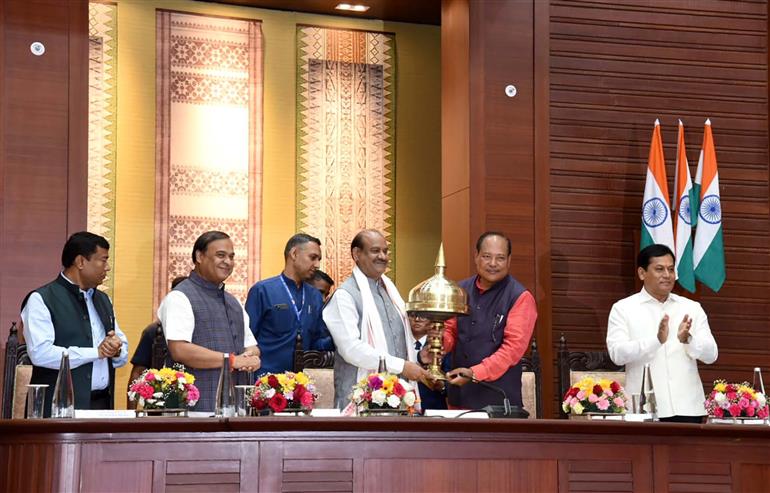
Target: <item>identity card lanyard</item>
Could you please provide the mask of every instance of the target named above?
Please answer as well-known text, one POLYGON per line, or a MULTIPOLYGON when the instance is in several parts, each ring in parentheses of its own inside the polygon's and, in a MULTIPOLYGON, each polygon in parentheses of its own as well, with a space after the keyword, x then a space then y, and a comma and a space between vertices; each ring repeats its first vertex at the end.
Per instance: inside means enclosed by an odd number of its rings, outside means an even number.
POLYGON ((297 304, 286 283, 282 275, 280 279, 290 299, 298 322, 301 327, 301 313, 304 308, 304 286, 301 286, 302 298, 300 307, 298 309, 297 304))

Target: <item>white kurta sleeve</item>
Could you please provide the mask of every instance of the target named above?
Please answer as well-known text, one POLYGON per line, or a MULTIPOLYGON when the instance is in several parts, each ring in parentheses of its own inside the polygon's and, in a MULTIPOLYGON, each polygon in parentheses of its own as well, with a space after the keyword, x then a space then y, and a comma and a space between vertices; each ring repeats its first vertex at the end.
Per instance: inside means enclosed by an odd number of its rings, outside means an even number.
POLYGON ((182 341, 191 342, 195 325, 195 321, 192 306, 189 300, 185 294, 179 291, 171 291, 163 300, 160 305, 157 313, 162 325, 165 337, 167 341, 182 341))
MULTIPOLYGON (((357 367, 375 371, 378 369, 380 354, 374 347, 362 341, 360 337, 359 326, 360 318, 353 300, 349 293, 341 289, 336 292, 323 311, 323 318, 336 346, 339 355, 349 364, 357 367)), ((385 357, 388 371, 399 375, 403 370, 405 360, 386 354, 381 355, 385 357)))
POLYGON ((710 364, 715 362, 718 356, 718 350, 716 342, 710 330, 707 317, 701 306, 698 303, 696 313, 692 315, 693 319, 692 325, 690 331, 692 337, 689 343, 684 345, 687 353, 691 358, 699 360, 706 364, 710 364))
POLYGON ((634 362, 651 362, 656 351, 661 347, 661 343, 657 340, 657 329, 654 336, 640 339, 635 339, 631 337, 629 324, 626 315, 621 307, 616 303, 612 308, 609 316, 606 340, 608 352, 613 362, 618 365, 624 365, 634 362))

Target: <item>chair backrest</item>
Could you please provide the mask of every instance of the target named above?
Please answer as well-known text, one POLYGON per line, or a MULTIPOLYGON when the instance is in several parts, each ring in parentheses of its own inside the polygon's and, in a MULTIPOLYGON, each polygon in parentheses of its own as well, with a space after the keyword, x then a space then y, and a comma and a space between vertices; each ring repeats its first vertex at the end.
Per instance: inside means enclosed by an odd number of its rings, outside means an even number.
POLYGON ((529 419, 542 418, 541 381, 541 375, 540 358, 536 340, 532 339, 530 356, 521 358, 522 370, 522 399, 524 407, 529 413, 529 419))
POLYGON ((334 368, 306 368, 302 370, 316 386, 316 391, 319 395, 314 407, 321 409, 330 409, 335 407, 334 368))
MULTIPOLYGON (((595 378, 608 378, 616 380, 623 386, 625 381, 624 367, 613 363, 607 351, 580 351, 572 352, 568 350, 565 336, 561 334, 558 356, 559 380, 559 402, 572 383, 585 376, 591 375, 595 378)), ((560 407, 560 414, 562 418, 568 417, 560 407)))
POLYGON ((168 360, 169 352, 161 323, 158 321, 157 327, 152 346, 152 368, 159 369, 165 367, 168 360))
POLYGON ((15 367, 13 399, 12 402, 12 413, 10 417, 13 419, 21 419, 25 418, 25 413, 27 393, 27 386, 31 381, 33 366, 25 364, 20 364, 15 367))
POLYGON ((314 383, 319 397, 314 407, 321 409, 335 407, 334 364, 334 351, 303 350, 301 334, 297 334, 294 355, 294 371, 297 372, 303 371, 314 383))
POLYGON ((303 351, 302 340, 300 333, 298 334, 296 340, 294 355, 294 372, 304 371, 307 368, 324 368, 331 369, 334 365, 334 351, 325 351, 313 350, 303 351))
POLYGON ((14 388, 16 372, 16 367, 18 359, 18 351, 20 344, 17 322, 13 321, 11 326, 7 340, 3 377, 3 393, 2 418, 7 419, 11 418, 13 406, 14 388))

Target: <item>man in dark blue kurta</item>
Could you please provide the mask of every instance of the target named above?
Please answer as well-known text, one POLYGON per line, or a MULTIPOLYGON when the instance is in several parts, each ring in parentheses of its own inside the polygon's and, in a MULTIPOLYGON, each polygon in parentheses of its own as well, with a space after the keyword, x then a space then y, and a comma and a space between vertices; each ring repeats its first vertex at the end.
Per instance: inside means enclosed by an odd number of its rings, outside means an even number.
POLYGON ((320 240, 309 235, 300 233, 292 236, 287 243, 284 251, 285 267, 281 274, 256 283, 249 291, 246 303, 246 310, 249 316, 250 327, 259 344, 262 356, 261 372, 279 373, 293 370, 293 358, 297 334, 300 333, 304 350, 334 350, 333 343, 321 316, 323 301, 320 293, 310 282, 319 266, 321 258, 320 240))

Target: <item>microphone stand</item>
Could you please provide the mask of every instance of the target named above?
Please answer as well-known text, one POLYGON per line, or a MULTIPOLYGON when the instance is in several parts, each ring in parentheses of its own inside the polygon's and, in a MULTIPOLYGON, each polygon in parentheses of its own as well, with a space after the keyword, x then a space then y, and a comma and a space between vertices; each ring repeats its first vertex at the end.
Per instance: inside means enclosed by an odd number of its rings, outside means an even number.
POLYGON ((524 419, 528 418, 529 414, 526 410, 518 406, 511 406, 510 402, 504 390, 497 386, 484 381, 481 381, 468 375, 462 374, 463 377, 469 379, 472 383, 477 384, 502 396, 503 400, 503 405, 488 405, 483 408, 479 409, 479 411, 483 411, 487 413, 490 418, 519 418, 524 419))

